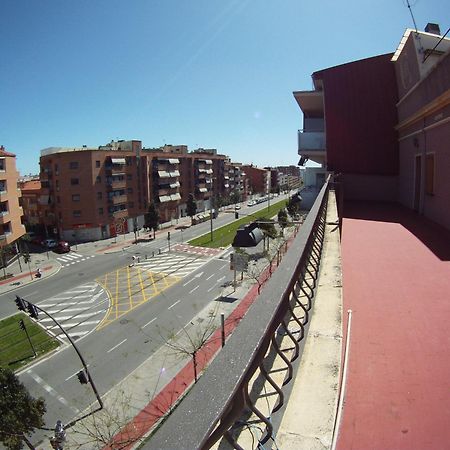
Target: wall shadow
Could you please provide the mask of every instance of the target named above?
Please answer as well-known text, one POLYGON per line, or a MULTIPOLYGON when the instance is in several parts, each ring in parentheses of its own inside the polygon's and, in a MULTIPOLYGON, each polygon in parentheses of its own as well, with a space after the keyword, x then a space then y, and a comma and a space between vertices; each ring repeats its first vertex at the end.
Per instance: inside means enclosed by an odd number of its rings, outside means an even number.
POLYGON ((362 201, 353 201, 345 200, 343 210, 343 219, 356 219, 382 222, 397 223, 403 226, 415 236, 442 261, 450 261, 450 231, 442 226, 428 219, 414 211, 397 203, 362 201))

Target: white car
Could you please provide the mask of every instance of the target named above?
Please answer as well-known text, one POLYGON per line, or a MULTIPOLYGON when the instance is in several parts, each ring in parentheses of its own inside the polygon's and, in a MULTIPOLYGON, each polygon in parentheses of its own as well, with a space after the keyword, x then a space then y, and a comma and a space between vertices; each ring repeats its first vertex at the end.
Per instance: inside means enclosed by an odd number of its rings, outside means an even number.
POLYGON ((54 248, 58 246, 58 242, 54 239, 46 239, 42 241, 42 245, 45 247, 50 248, 54 248))

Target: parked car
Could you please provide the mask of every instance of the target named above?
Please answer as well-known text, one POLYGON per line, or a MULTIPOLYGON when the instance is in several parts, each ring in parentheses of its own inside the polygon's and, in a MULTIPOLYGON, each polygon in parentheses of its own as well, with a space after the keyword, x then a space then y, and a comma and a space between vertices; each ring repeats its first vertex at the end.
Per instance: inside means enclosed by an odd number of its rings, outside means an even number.
POLYGON ((235 210, 240 210, 241 208, 242 207, 238 204, 235 205, 235 210))
POLYGON ((42 246, 49 248, 49 249, 54 248, 58 246, 58 242, 54 239, 46 239, 42 241, 42 246))
POLYGON ((54 249, 55 252, 62 253, 66 253, 70 251, 70 246, 68 242, 64 241, 59 241, 57 245, 54 249))

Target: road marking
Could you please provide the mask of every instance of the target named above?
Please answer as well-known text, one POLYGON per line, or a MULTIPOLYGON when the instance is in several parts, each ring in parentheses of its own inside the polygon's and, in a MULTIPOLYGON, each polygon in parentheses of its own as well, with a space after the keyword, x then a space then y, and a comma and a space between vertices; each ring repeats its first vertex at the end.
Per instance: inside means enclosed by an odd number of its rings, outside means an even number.
POLYGON ((199 285, 198 285, 190 291, 189 292, 190 295, 192 293, 199 288, 199 285))
POLYGON ((106 352, 108 353, 114 350, 126 341, 128 339, 125 339, 113 347, 109 350, 106 352))
POLYGON ((27 373, 45 390, 59 401, 65 406, 69 407, 71 410, 77 414, 80 412, 77 408, 70 406, 67 400, 58 393, 51 386, 44 382, 44 380, 39 376, 30 370, 28 370, 27 373))
POLYGON ((148 322, 144 325, 141 327, 144 328, 152 323, 157 320, 157 317, 154 318, 148 322))
POLYGON ((224 265, 223 266, 219 268, 219 270, 223 270, 224 268, 228 267, 228 264, 224 265))
POLYGON ((206 279, 207 280, 208 280, 212 278, 215 274, 213 274, 206 279))
POLYGON ((221 277, 221 278, 216 281, 219 282, 225 279, 227 277, 225 276, 221 277))
POLYGON ((167 308, 170 309, 180 302, 180 300, 178 300, 170 306, 167 308))
MULTIPOLYGON (((78 371, 76 372, 65 379, 65 381, 67 381, 75 376, 80 372, 78 371)), ((87 367, 89 367, 89 364, 87 364, 87 367)))
POLYGON ((194 280, 194 278, 192 278, 184 284, 183 283, 183 287, 184 287, 194 280))
POLYGON ((209 292, 215 288, 216 287, 215 283, 211 288, 206 291, 209 292))

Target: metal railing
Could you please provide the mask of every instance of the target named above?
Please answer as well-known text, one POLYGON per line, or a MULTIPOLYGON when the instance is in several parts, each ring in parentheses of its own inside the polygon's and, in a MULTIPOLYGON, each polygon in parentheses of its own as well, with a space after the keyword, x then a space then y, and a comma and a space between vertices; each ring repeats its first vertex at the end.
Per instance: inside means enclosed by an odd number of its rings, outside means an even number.
MULTIPOLYGON (((262 434, 258 440, 262 445, 274 436, 274 428, 270 416, 281 408, 285 400, 284 386, 293 378, 293 361, 300 357, 309 324, 324 238, 329 184, 329 178, 323 187, 299 232, 277 270, 266 284, 264 289, 242 320, 225 345, 190 392, 145 445, 143 449, 208 449, 224 437, 234 449, 240 449, 234 430, 243 414, 253 413, 260 421, 262 434), (268 417, 257 408, 254 388, 250 384, 255 377, 264 378, 273 388, 278 397, 268 417), (274 353, 285 363, 285 376, 281 383, 275 383, 265 360, 273 358, 274 353), (280 347, 280 335, 288 337, 292 347, 289 359, 280 347)), ((260 392, 256 396, 265 395, 260 392)))

